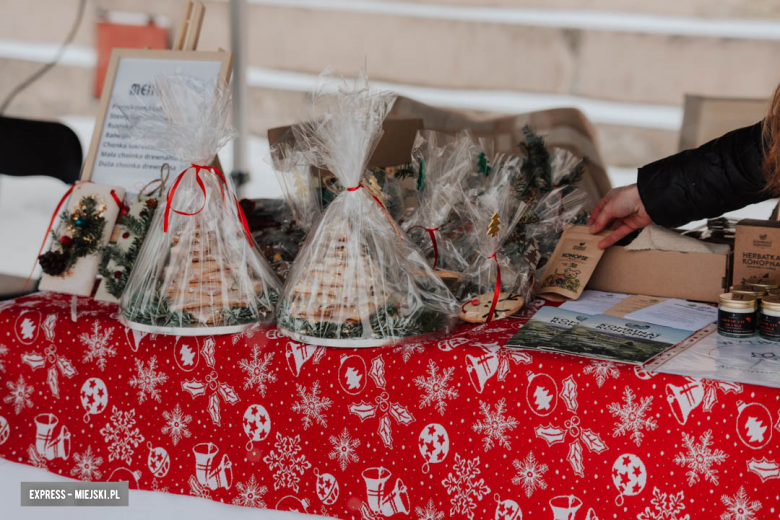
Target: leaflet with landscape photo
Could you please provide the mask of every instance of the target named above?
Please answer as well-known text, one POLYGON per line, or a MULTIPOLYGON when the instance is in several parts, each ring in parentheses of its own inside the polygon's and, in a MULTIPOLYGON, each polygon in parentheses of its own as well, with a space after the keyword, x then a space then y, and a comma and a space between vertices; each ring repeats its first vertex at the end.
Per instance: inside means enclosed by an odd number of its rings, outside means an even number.
POLYGON ((538 311, 508 342, 505 346, 510 347, 528 349, 544 349, 553 345, 553 341, 555 337, 590 318, 591 316, 584 314, 550 306, 545 306, 538 311))
POLYGON ((661 326, 628 320, 611 316, 601 315, 591 317, 585 321, 555 336, 545 349, 569 354, 633 364, 643 364, 688 337, 692 332, 661 326))

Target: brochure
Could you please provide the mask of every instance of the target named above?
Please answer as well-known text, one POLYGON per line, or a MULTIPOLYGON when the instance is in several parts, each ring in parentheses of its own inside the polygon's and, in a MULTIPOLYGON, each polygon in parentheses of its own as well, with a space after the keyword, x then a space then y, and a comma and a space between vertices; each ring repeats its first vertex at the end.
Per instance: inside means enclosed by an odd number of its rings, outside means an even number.
POLYGON ((508 342, 505 346, 526 349, 541 349, 554 346, 554 338, 591 317, 588 315, 550 306, 545 306, 538 311, 508 342))
POLYGON ((575 355, 641 365, 690 336, 691 332, 683 330, 628 320, 611 316, 600 315, 591 317, 568 330, 556 335, 547 349, 575 355))
POLYGON ((640 321, 694 332, 718 320, 718 308, 711 305, 696 303, 678 299, 670 299, 626 315, 628 319, 640 321))
POLYGON ((748 383, 776 388, 780 388, 780 342, 767 341, 757 336, 746 339, 731 339, 712 333, 691 346, 662 365, 656 372, 673 374, 731 382, 748 383))

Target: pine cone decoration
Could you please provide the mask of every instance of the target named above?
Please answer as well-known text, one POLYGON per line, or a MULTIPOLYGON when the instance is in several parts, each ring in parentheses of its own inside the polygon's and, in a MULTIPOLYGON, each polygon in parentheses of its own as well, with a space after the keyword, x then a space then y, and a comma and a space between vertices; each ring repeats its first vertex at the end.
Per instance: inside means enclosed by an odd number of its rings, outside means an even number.
POLYGON ((66 269, 67 265, 67 261, 64 255, 58 251, 50 251, 39 256, 39 262, 44 273, 45 273, 51 276, 60 276, 66 269))

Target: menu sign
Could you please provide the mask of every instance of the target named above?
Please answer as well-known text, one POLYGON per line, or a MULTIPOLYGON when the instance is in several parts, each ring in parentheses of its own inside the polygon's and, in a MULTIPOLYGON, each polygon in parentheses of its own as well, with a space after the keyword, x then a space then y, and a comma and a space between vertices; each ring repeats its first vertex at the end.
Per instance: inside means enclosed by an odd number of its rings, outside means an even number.
POLYGON ((149 182, 160 177, 161 166, 165 163, 170 164, 172 172, 182 171, 188 165, 177 158, 146 146, 133 143, 127 132, 130 123, 125 114, 145 110, 160 110, 155 87, 155 78, 167 74, 184 74, 208 80, 226 83, 231 68, 232 53, 224 52, 132 50, 115 49, 109 65, 98 118, 82 175, 83 180, 123 187, 129 193, 137 193, 149 182))

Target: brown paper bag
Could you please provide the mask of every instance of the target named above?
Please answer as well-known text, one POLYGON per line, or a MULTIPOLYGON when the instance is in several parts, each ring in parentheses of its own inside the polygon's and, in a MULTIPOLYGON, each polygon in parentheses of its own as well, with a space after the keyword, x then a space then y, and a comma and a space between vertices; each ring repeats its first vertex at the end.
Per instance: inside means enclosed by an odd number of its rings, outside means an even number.
POLYGON ((548 263, 537 289, 537 294, 546 299, 553 301, 576 300, 581 296, 604 251, 598 247, 598 242, 612 231, 604 231, 598 234, 591 234, 588 226, 580 225, 569 225, 564 231, 548 263))

